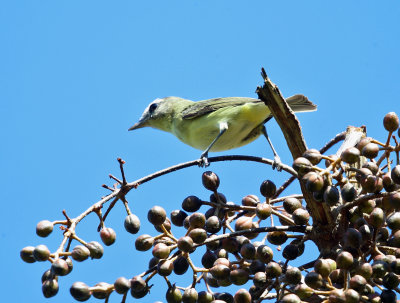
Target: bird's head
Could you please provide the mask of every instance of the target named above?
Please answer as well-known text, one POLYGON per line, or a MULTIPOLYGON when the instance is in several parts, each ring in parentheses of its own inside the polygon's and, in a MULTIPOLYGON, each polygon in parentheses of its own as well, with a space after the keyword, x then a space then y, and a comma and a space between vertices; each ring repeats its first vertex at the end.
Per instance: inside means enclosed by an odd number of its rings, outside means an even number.
POLYGON ((170 131, 172 122, 173 116, 176 111, 178 104, 184 99, 176 97, 166 97, 164 98, 158 98, 153 101, 147 106, 138 122, 128 129, 129 131, 145 127, 151 127, 166 131, 170 131))

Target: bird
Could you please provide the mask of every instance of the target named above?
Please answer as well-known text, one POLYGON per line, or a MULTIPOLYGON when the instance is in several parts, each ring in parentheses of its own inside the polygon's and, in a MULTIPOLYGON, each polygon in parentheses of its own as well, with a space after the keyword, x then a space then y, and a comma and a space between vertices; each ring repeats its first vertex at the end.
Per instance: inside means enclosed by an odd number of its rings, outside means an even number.
MULTIPOLYGON (((240 147, 252 142, 262 134, 265 136, 274 154, 274 161, 273 168, 280 170, 280 159, 269 138, 264 124, 273 117, 268 107, 262 100, 245 97, 228 97, 216 98, 198 101, 193 101, 178 97, 171 96, 163 98, 157 98, 148 105, 137 123, 130 127, 129 131, 145 127, 150 127, 171 133, 184 143, 202 151, 200 166, 208 166, 208 152, 224 151, 240 147)), ((298 94, 285 99, 294 112, 308 112, 317 110, 317 106, 302 95, 298 94)))

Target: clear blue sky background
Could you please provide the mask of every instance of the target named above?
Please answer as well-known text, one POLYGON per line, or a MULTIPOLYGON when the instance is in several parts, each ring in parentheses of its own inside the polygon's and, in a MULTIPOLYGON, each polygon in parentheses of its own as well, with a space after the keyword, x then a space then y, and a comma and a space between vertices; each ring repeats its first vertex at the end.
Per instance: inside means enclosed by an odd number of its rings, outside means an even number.
MULTIPOLYGON (((109 172, 118 175, 117 157, 125 158, 127 178, 131 181, 168 166, 197 158, 201 153, 185 145, 169 134, 150 129, 127 132, 128 128, 138 119, 146 105, 155 98, 174 95, 196 100, 226 96, 255 97, 255 88, 262 83, 259 68, 263 67, 285 96, 302 93, 319 106, 316 113, 299 115, 308 147, 319 148, 349 125, 367 125, 368 134, 382 140, 386 134, 382 126, 383 115, 390 111, 399 111, 400 49, 400 3, 395 1, 337 1, 331 4, 321 1, 203 1, 33 1, 6 1, 0 7, 0 134, 1 138, 0 161, 2 187, 0 221, 0 248, 2 302, 42 302, 40 276, 50 265, 46 263, 25 264, 18 258, 21 247, 44 243, 54 252, 61 240, 61 232, 57 230, 46 240, 35 237, 35 224, 42 219, 54 220, 62 218, 61 210, 65 208, 70 216, 76 216, 107 193, 100 184, 113 184, 108 178, 109 172)), ((106 223, 118 232, 117 244, 105 250, 104 259, 77 264, 69 276, 60 278, 60 293, 47 302, 70 302, 69 286, 75 281, 84 281, 91 286, 100 281, 112 282, 120 276, 130 277, 145 270, 151 254, 135 252, 133 244, 135 237, 123 230, 124 210, 118 204, 106 223)), ((180 207, 182 199, 192 193, 206 200, 209 193, 201 187, 202 168, 190 168, 147 183, 128 195, 132 210, 142 219, 142 233, 157 234, 144 218, 152 205, 162 205, 169 212, 180 207)), ((259 184, 265 179, 274 179, 278 185, 288 177, 285 173, 278 174, 269 167, 251 163, 236 162, 212 164, 211 168, 221 177, 221 191, 232 201, 239 203, 242 197, 250 193, 258 194, 259 184)), ((273 157, 264 139, 260 139, 252 144, 225 154, 242 154, 273 157)), ((276 122, 270 122, 269 132, 284 162, 290 164, 292 160, 276 122)), ((87 240, 99 240, 96 230, 97 220, 92 214, 78 229, 78 235, 87 240)), ((154 279, 157 286, 143 302, 164 301, 165 283, 160 279, 154 279)), ((113 295, 110 302, 120 302, 120 296, 113 295)), ((190 274, 181 285, 189 285, 190 274)), ((287 193, 296 193, 296 187, 291 187, 287 193)), ((316 253, 310 248, 308 256, 316 253)))

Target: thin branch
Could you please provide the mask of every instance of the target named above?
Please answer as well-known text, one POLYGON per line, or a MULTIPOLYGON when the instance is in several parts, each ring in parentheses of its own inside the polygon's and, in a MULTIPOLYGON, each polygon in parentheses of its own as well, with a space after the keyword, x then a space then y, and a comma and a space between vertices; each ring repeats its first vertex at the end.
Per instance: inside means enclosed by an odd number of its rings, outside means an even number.
MULTIPOLYGON (((151 180, 166 174, 179 170, 192 166, 198 166, 201 162, 200 158, 199 160, 195 160, 179 164, 159 171, 137 180, 133 182, 128 183, 127 186, 128 192, 132 187, 137 188, 138 186, 151 180)), ((241 155, 227 155, 225 156, 211 157, 207 159, 210 163, 214 162, 229 161, 248 161, 261 163, 273 166, 274 162, 273 160, 260 157, 241 155)), ((282 170, 283 170, 297 177, 297 172, 291 167, 282 163, 282 170)))
POLYGON ((353 201, 342 205, 337 208, 337 213, 342 212, 345 210, 353 208, 353 207, 358 205, 363 202, 366 201, 379 198, 388 197, 392 195, 392 194, 396 192, 400 192, 400 188, 399 190, 390 192, 385 192, 368 194, 362 195, 353 201))
POLYGON ((111 210, 115 205, 119 199, 118 195, 110 204, 103 217, 102 218, 102 219, 99 225, 97 230, 98 230, 99 232, 102 227, 102 223, 104 222, 111 210))
POLYGON ((278 197, 293 181, 297 179, 295 176, 292 176, 284 182, 277 190, 274 196, 272 197, 274 198, 278 197))
POLYGON ((259 233, 278 231, 285 231, 294 232, 309 233, 313 230, 312 226, 296 225, 292 226, 281 226, 253 228, 239 231, 230 233, 227 233, 210 238, 208 238, 203 242, 199 244, 196 244, 192 247, 195 248, 211 242, 231 237, 234 237, 248 234, 259 233))
POLYGON ((122 181, 124 186, 127 182, 125 176, 123 164, 124 166, 125 162, 125 161, 120 158, 117 159, 120 165, 120 166, 121 175, 123 179, 122 181))
POLYGON ((338 143, 339 142, 344 140, 346 136, 346 131, 344 131, 338 134, 332 139, 327 143, 319 150, 321 154, 323 154, 328 150, 334 145, 338 143))

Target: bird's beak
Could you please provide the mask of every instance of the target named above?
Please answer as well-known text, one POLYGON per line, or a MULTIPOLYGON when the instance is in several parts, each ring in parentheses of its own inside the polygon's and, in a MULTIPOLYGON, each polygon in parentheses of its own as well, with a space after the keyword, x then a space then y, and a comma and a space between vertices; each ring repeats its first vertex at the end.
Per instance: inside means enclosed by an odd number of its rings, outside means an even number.
POLYGON ((128 131, 131 131, 137 129, 142 128, 147 126, 147 121, 145 120, 141 120, 143 119, 139 120, 138 122, 128 129, 128 131))

